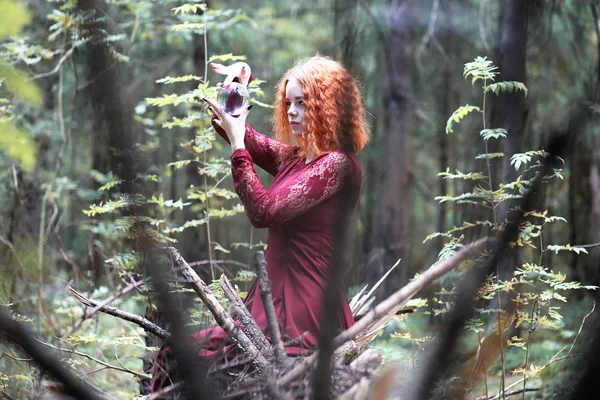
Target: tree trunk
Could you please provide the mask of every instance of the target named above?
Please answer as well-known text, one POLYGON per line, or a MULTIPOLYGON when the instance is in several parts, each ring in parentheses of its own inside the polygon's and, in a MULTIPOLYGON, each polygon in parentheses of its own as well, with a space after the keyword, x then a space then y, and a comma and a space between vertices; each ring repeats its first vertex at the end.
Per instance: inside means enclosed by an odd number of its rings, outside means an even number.
MULTIPOLYGON (((526 58, 528 6, 526 0, 510 0, 505 3, 503 38, 501 46, 502 58, 500 65, 500 76, 498 81, 515 81, 526 82, 526 58)), ((521 151, 527 114, 524 92, 516 91, 512 93, 501 93, 496 103, 497 107, 499 126, 493 126, 506 129, 508 133, 506 138, 502 140, 501 145, 504 156, 502 160, 502 183, 508 183, 516 180, 518 174, 514 167, 510 165, 510 156, 521 151)), ((507 257, 499 264, 499 278, 506 279, 501 272, 505 266, 518 262, 516 251, 507 252, 507 257)), ((511 213, 506 211, 511 208, 510 201, 505 201, 498 209, 497 222, 506 220, 511 221, 511 213)))
POLYGON ((381 184, 381 192, 375 226, 373 244, 383 251, 380 262, 370 272, 370 281, 375 282, 394 264, 397 259, 402 258, 402 267, 397 269, 393 279, 389 279, 382 291, 387 294, 407 281, 408 272, 406 266, 410 265, 409 256, 411 228, 413 181, 411 172, 413 148, 412 134, 413 130, 413 110, 414 106, 411 79, 413 59, 412 39, 413 23, 413 2, 409 0, 391 0, 388 7, 389 23, 389 34, 386 51, 387 76, 384 85, 384 172, 381 184))

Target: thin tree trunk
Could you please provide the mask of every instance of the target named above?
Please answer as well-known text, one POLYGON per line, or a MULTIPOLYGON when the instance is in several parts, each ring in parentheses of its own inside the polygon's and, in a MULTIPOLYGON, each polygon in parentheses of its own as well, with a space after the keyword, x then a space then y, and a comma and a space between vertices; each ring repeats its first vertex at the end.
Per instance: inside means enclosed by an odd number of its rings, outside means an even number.
POLYGON ((390 31, 387 46, 387 75, 384 84, 384 164, 384 174, 381 184, 381 192, 373 244, 384 251, 379 269, 370 274, 372 282, 378 280, 398 258, 403 258, 402 267, 397 270, 396 279, 388 280, 384 293, 388 293, 407 282, 408 271, 405 266, 410 265, 409 256, 411 229, 413 179, 411 174, 413 147, 413 97, 411 79, 413 60, 412 35, 413 31, 413 2, 409 0, 391 0, 388 9, 390 31))

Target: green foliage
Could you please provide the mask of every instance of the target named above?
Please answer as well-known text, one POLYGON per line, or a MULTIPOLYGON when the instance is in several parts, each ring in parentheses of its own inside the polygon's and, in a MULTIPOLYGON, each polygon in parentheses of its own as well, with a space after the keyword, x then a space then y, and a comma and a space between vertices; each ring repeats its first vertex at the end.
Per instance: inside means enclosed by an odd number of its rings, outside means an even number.
POLYGON ((498 75, 497 68, 491 60, 487 60, 487 57, 476 57, 473 62, 466 63, 463 71, 463 75, 465 79, 471 77, 471 83, 474 84, 478 81, 483 80, 484 82, 488 80, 494 81, 496 76, 498 75))
POLYGON ((446 133, 448 134, 453 132, 453 122, 458 123, 466 116, 470 113, 476 111, 481 113, 483 111, 479 107, 475 106, 471 106, 467 104, 467 105, 459 107, 450 117, 447 122, 446 127, 446 133))
POLYGON ((2 16, 0 19, 0 39, 13 35, 17 35, 22 30, 23 26, 29 23, 30 17, 27 7, 16 0, 0 0, 0 8, 2 11, 2 16))
MULTIPOLYGON (((511 328, 526 328, 521 333, 509 339, 500 351, 504 353, 506 347, 525 351, 524 360, 512 369, 512 373, 529 378, 538 376, 545 367, 530 362, 529 354, 532 343, 532 334, 538 330, 557 330, 564 327, 562 305, 568 303, 568 290, 596 290, 596 286, 582 285, 578 282, 566 280, 566 275, 541 264, 545 252, 569 251, 578 254, 587 252, 585 248, 568 245, 545 245, 543 239, 544 231, 549 224, 567 222, 563 217, 549 215, 547 210, 537 211, 524 212, 524 219, 520 224, 518 238, 509 245, 514 248, 528 248, 537 253, 536 262, 526 262, 516 267, 513 276, 504 281, 495 276, 490 276, 477 295, 477 300, 488 305, 478 309, 478 317, 471 320, 464 329, 477 335, 477 341, 481 340, 481 335, 503 334, 511 328), (515 304, 511 315, 497 308, 502 293, 508 294, 508 299, 515 304), (494 329, 485 329, 486 324, 494 329)), ((461 248, 465 230, 478 227, 488 227, 492 232, 505 230, 505 216, 495 216, 501 205, 507 205, 506 209, 510 210, 510 200, 521 197, 533 186, 533 179, 539 179, 544 183, 553 178, 564 179, 562 169, 555 168, 550 176, 538 176, 543 159, 549 154, 542 150, 534 150, 510 155, 510 164, 521 173, 515 181, 497 184, 497 190, 492 185, 491 177, 478 172, 450 172, 450 168, 437 175, 447 179, 458 179, 465 182, 476 181, 476 186, 462 193, 444 195, 434 198, 441 203, 447 202, 483 207, 491 211, 490 219, 473 222, 466 222, 445 232, 436 232, 426 237, 425 241, 440 237, 446 240, 437 259, 448 258, 461 248)), ((465 116, 474 111, 485 113, 485 92, 492 92, 497 95, 519 91, 529 94, 527 88, 520 82, 495 82, 488 85, 488 81, 494 81, 498 73, 490 60, 479 57, 474 62, 466 63, 463 75, 474 84, 480 81, 483 103, 481 107, 467 105, 458 108, 450 117, 446 125, 446 133, 452 132, 453 124, 461 121, 465 116)), ((435 307, 432 311, 434 315, 441 315, 452 309, 453 293, 441 291, 433 300, 435 307)), ((478 134, 483 141, 506 138, 508 132, 502 128, 489 128, 485 127, 478 134)), ((489 163, 491 159, 503 157, 503 153, 486 153, 475 156, 475 160, 484 160, 490 170, 489 163)))
POLYGON ((490 91, 497 95, 501 95, 499 94, 505 92, 511 93, 515 91, 523 91, 526 97, 528 93, 527 87, 523 83, 514 81, 506 81, 504 82, 500 82, 488 85, 484 87, 484 91, 490 91))
POLYGON ((494 139, 505 138, 507 134, 506 130, 502 128, 497 128, 495 129, 484 129, 480 131, 480 134, 483 139, 487 141, 488 140, 492 138, 494 139))

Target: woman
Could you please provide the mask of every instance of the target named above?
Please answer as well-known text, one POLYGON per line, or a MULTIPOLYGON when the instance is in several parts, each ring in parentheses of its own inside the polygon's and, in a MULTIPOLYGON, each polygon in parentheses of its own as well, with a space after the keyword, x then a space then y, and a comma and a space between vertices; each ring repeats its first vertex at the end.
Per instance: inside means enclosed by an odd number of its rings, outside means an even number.
MULTIPOLYGON (((354 78, 342 65, 326 57, 315 56, 297 64, 284 75, 278 84, 275 103, 274 126, 278 140, 269 139, 245 123, 249 108, 236 118, 226 114, 215 101, 205 99, 213 109, 213 124, 221 136, 231 144, 232 175, 235 189, 253 226, 269 229, 266 257, 269 278, 272 282, 272 296, 282 336, 287 343, 286 350, 287 355, 300 355, 317 347, 323 294, 333 254, 334 230, 350 213, 357 201, 361 183, 361 170, 355 156, 368 142, 369 136, 359 92, 354 78), (257 165, 275 177, 267 190, 260 181, 253 164, 257 165)), ((217 351, 231 351, 224 344, 227 335, 218 327, 198 332, 195 336, 202 344, 199 354, 203 356, 214 356, 217 351)), ((248 292, 245 303, 261 329, 268 335, 267 321, 256 282, 248 292)), ((228 75, 226 82, 233 80, 246 84, 251 78, 248 64, 238 63, 228 67, 213 65, 215 72, 228 75)), ((344 294, 340 289, 341 310, 336 317, 341 331, 353 325, 353 318, 344 294)), ((156 372, 153 389, 163 385, 156 372)))

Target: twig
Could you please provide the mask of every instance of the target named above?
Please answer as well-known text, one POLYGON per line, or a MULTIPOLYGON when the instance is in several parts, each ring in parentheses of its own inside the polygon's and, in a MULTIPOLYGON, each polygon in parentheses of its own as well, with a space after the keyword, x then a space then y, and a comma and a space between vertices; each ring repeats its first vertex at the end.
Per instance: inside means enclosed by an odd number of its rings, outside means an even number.
POLYGON ((89 359, 107 368, 113 369, 118 371, 125 372, 135 375, 139 377, 150 379, 152 377, 149 375, 133 371, 124 367, 118 367, 102 361, 88 354, 80 352, 75 350, 63 348, 44 342, 40 340, 36 339, 37 342, 47 347, 60 351, 78 355, 89 359))
MULTIPOLYGON (((481 239, 473 243, 464 246, 463 249, 451 257, 435 264, 418 278, 412 281, 382 302, 375 307, 361 319, 350 328, 342 332, 335 338, 333 343, 335 348, 339 347, 348 341, 352 340, 360 334, 364 337, 385 324, 387 320, 420 290, 437 278, 456 267, 460 262, 485 243, 489 239, 481 239)), ((296 365, 293 369, 281 377, 278 381, 278 385, 285 385, 290 383, 298 377, 316 361, 316 353, 296 365)))
POLYGON ((165 394, 169 393, 174 390, 178 389, 181 385, 181 383, 177 382, 158 391, 149 396, 146 400, 153 400, 162 399, 165 394))
POLYGON ((249 269, 249 265, 233 260, 200 260, 202 261, 198 261, 187 263, 192 267, 201 265, 212 264, 231 264, 245 269, 249 269))
POLYGON ((434 0, 433 2, 427 31, 425 35, 422 39, 415 53, 415 58, 421 65, 421 60, 422 54, 429 41, 434 37, 437 18, 438 14, 439 4, 439 0, 434 0))
POLYGON ((168 247, 163 249, 170 257, 174 267, 188 282, 192 284, 194 290, 214 316, 216 321, 221 327, 237 344, 239 348, 243 351, 262 369, 268 367, 268 362, 256 346, 241 329, 236 326, 233 319, 218 301, 212 292, 205 283, 187 263, 175 248, 168 247))
MULTIPOLYGON (((127 321, 132 322, 143 328, 146 331, 150 332, 160 338, 166 340, 170 338, 170 333, 147 319, 141 316, 130 313, 111 306, 99 306, 98 310, 105 313, 127 321)), ((69 287, 68 292, 70 295, 74 297, 83 304, 89 307, 98 307, 101 303, 86 297, 71 287, 69 287)))
POLYGON ((257 280, 261 297, 265 311, 267 322, 272 343, 277 359, 282 358, 286 356, 281 338, 280 330, 273 302, 271 288, 271 282, 268 278, 267 270, 267 266, 264 254, 261 250, 254 253, 254 264, 257 275, 257 280))
POLYGON ((62 65, 73 52, 75 47, 74 44, 59 60, 57 64, 53 70, 43 73, 34 76, 29 79, 31 80, 35 80, 50 76, 58 72, 60 69, 62 65))
POLYGON ((488 53, 491 53, 491 48, 487 40, 487 38, 484 21, 485 15, 486 0, 484 0, 480 2, 479 14, 479 25, 480 37, 485 48, 488 53))
MULTIPOLYGON (((527 388, 523 389, 516 390, 509 392, 505 392, 503 395, 507 397, 527 392, 539 391, 541 389, 537 388, 527 388)), ((492 399, 484 395, 476 398, 473 400, 490 400, 492 399)))
POLYGON ((15 398, 10 395, 6 392, 1 390, 0 395, 9 400, 16 400, 15 398))
POLYGON ((57 358, 44 349, 27 329, 4 312, 0 311, 0 332, 3 332, 8 339, 19 346, 28 354, 35 359, 38 364, 52 375, 63 384, 65 393, 75 398, 83 400, 114 400, 110 396, 75 376, 61 364, 57 358))
POLYGON ((124 294, 136 287, 146 282, 148 278, 146 278, 138 282, 134 282, 122 289, 117 291, 113 296, 97 304, 92 310, 88 312, 84 312, 79 322, 68 332, 61 337, 61 343, 66 338, 70 336, 77 330, 80 328, 84 321, 88 319, 92 316, 102 308, 106 306, 124 294))
POLYGON ((35 361, 34 359, 30 358, 18 358, 8 353, 2 352, 4 353, 0 354, 0 360, 5 356, 6 356, 11 359, 18 362, 28 362, 35 361))
POLYGON ((226 275, 221 275, 220 284, 223 290, 224 295, 229 301, 242 327, 261 352, 262 352, 270 348, 270 344, 262 331, 231 284, 226 275))

